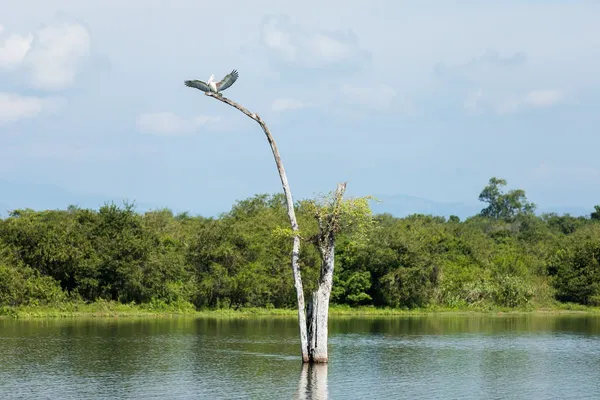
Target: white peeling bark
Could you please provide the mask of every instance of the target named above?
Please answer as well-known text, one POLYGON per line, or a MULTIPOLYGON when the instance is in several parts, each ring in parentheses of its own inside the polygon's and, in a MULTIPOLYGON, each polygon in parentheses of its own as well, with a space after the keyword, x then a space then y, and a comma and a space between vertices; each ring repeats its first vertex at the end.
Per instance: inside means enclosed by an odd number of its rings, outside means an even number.
POLYGON ((220 95, 206 91, 205 95, 212 97, 237 109, 244 114, 258 123, 264 131, 272 151, 275 160, 282 184, 286 200, 288 217, 290 222, 291 228, 294 234, 291 261, 295 288, 297 296, 298 316, 301 350, 302 359, 305 363, 310 361, 308 350, 306 314, 305 313, 305 303, 299 263, 300 242, 299 229, 296 218, 291 190, 287 178, 276 144, 265 122, 257 114, 249 112, 246 108, 220 95))
POLYGON ((322 258, 321 272, 317 290, 313 292, 311 301, 309 305, 307 313, 308 325, 308 351, 311 361, 317 363, 328 363, 328 313, 334 266, 334 236, 331 232, 329 238, 320 251, 322 258))
POLYGON ((321 270, 317 290, 313 292, 312 298, 307 310, 308 336, 308 351, 311 362, 318 363, 328 363, 328 318, 329 304, 332 287, 333 279, 335 255, 335 237, 338 227, 339 208, 346 188, 346 183, 339 183, 336 190, 334 205, 330 215, 326 216, 326 218, 318 217, 319 227, 319 233, 317 237, 317 244, 321 257, 321 270))

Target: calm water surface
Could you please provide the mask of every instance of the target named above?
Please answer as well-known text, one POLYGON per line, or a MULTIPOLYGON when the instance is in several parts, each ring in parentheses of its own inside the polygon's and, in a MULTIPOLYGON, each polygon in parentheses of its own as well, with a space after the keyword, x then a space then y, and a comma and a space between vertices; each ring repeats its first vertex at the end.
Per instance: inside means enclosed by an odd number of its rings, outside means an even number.
POLYGON ((295 319, 256 318, 240 320, 175 318, 171 319, 0 320, 0 399, 348 399, 600 399, 600 316, 532 316, 438 316, 420 317, 358 318, 335 318, 330 321, 330 363, 326 366, 307 368, 301 366, 295 319))

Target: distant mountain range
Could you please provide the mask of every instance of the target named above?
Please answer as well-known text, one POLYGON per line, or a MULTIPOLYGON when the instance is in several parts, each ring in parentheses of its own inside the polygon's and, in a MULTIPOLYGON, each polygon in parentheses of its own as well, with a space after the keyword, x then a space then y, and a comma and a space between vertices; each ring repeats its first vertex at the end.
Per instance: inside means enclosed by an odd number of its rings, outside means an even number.
POLYGON ((412 214, 425 214, 449 217, 451 215, 456 215, 462 219, 479 213, 483 207, 483 204, 473 204, 450 202, 438 202, 418 197, 403 195, 374 195, 381 202, 371 202, 371 208, 374 214, 388 213, 398 217, 403 217, 412 214))
MULTIPOLYGON (((120 205, 126 200, 135 201, 138 212, 167 207, 176 212, 186 210, 177 210, 169 205, 152 202, 138 201, 134 199, 116 198, 108 196, 77 194, 53 185, 0 181, 0 216, 5 217, 10 209, 29 208, 36 210, 53 209, 65 209, 70 205, 74 205, 84 208, 97 209, 107 202, 113 202, 120 205)), ((404 195, 374 195, 380 202, 372 202, 371 207, 374 214, 387 213, 397 217, 402 217, 417 213, 449 217, 454 214, 462 219, 478 214, 485 207, 484 203, 439 202, 417 197, 404 195)), ((580 207, 540 207, 536 213, 554 212, 561 214, 568 213, 575 216, 591 214, 592 209, 580 207)), ((208 216, 201 210, 188 210, 192 216, 198 214, 208 216)))
POLYGON ((107 202, 113 202, 120 205, 126 200, 135 202, 137 211, 143 211, 151 209, 162 208, 157 204, 142 202, 138 202, 133 199, 117 198, 106 196, 78 194, 72 193, 62 188, 53 185, 13 182, 0 180, 0 216, 6 217, 9 210, 30 208, 35 210, 58 209, 65 209, 70 205, 75 205, 82 208, 97 209, 107 202))
MULTIPOLYGON (((397 217, 403 217, 412 214, 425 214, 448 217, 454 214, 462 219, 478 214, 482 209, 486 207, 486 204, 481 202, 475 203, 443 202, 439 202, 417 197, 404 195, 374 195, 381 203, 371 202, 371 208, 374 214, 389 213, 397 217)), ((575 216, 586 216, 590 214, 592 210, 582 207, 538 207, 536 214, 548 213, 567 214, 575 216)))

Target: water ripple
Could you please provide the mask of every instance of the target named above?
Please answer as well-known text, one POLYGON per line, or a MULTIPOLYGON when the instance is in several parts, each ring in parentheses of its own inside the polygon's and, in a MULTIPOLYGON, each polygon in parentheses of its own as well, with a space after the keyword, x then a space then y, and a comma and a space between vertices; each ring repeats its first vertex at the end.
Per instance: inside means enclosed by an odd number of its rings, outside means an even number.
POLYGON ((562 317, 533 320, 528 317, 504 319, 484 319, 465 316, 455 319, 446 319, 433 316, 414 320, 400 318, 332 320, 330 326, 330 364, 323 366, 303 367, 298 356, 297 330, 294 321, 210 321, 206 320, 80 321, 16 321, 0 320, 0 399, 189 399, 193 398, 228 399, 314 399, 377 398, 438 399, 575 399, 600 398, 600 317, 562 317))

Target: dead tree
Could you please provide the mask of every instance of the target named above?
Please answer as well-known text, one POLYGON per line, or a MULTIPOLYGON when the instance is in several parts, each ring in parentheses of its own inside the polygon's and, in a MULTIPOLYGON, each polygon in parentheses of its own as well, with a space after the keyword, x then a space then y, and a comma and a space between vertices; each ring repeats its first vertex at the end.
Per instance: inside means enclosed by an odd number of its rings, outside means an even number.
POLYGON ((216 99, 235 108, 258 123, 264 132, 271 148, 280 177, 287 204, 287 212, 293 234, 293 243, 291 261, 294 283, 297 296, 298 316, 301 350, 303 362, 310 362, 308 347, 307 329, 304 294, 299 264, 300 240, 299 229, 295 213, 293 200, 290 188, 285 171, 278 149, 269 129, 266 124, 259 115, 252 113, 245 108, 235 102, 228 99, 219 94, 205 91, 205 95, 216 99))
POLYGON ((320 253, 322 262, 318 287, 310 299, 308 307, 305 307, 304 295, 300 269, 298 264, 301 238, 295 212, 291 191, 283 165, 275 142, 268 127, 261 117, 233 101, 218 94, 205 91, 205 95, 216 99, 235 108, 258 123, 264 132, 271 148, 281 180, 287 204, 287 210, 292 232, 293 243, 291 260, 295 289, 297 294, 298 316, 301 350, 303 362, 328 363, 327 339, 328 335, 328 317, 329 303, 332 287, 334 264, 335 235, 341 230, 340 221, 343 213, 341 209, 343 196, 346 188, 346 183, 339 183, 330 207, 315 207, 315 214, 318 224, 319 233, 308 239, 316 245, 320 253))
POLYGON ((330 296, 332 289, 334 266, 335 244, 336 234, 341 230, 342 200, 346 187, 346 183, 339 183, 330 207, 323 207, 315 206, 314 215, 318 223, 318 233, 309 239, 315 244, 321 257, 321 264, 320 275, 317 288, 313 293, 307 309, 308 335, 309 356, 312 362, 321 363, 328 362, 328 316, 330 296))

